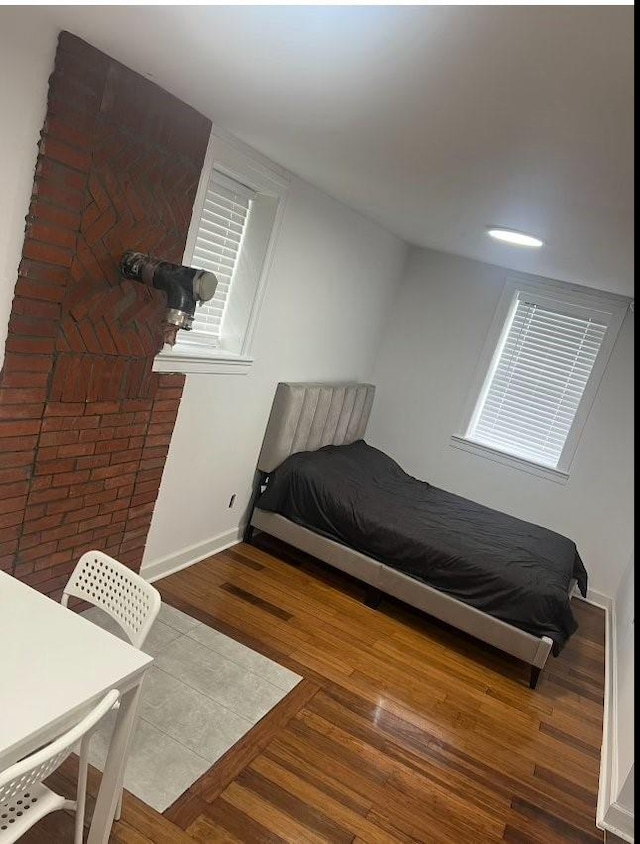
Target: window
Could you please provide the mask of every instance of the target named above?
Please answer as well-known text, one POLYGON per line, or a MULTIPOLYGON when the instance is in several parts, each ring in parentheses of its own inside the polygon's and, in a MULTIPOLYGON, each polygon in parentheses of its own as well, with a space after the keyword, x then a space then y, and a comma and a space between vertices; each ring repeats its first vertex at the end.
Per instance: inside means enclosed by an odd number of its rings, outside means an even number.
POLYGON ((183 264, 213 271, 219 280, 213 299, 196 307, 192 331, 178 331, 176 344, 173 348, 166 346, 156 358, 154 370, 166 371, 225 373, 246 373, 252 363, 251 342, 265 288, 270 258, 282 218, 288 185, 288 175, 242 143, 216 129, 212 134, 195 202, 183 260, 183 264))
POLYGON ((221 328, 225 310, 247 227, 251 204, 257 194, 240 183, 231 179, 213 168, 207 187, 196 236, 191 262, 191 266, 212 271, 219 280, 213 299, 197 307, 192 328, 193 334, 187 338, 191 341, 215 348, 220 346, 221 328))
POLYGON ((539 467, 537 474, 566 478, 581 431, 628 304, 624 299, 573 286, 511 282, 507 286, 496 318, 500 332, 496 343, 495 332, 490 337, 491 356, 489 366, 484 358, 481 386, 473 391, 474 403, 462 436, 455 436, 453 445, 468 444, 487 456, 504 456, 513 465, 528 466, 539 467))

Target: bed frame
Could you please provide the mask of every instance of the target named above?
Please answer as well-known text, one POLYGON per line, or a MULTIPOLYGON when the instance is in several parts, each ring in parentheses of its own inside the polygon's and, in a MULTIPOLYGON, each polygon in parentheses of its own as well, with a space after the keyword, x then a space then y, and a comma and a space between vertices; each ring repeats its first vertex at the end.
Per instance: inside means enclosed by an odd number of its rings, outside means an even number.
MULTIPOLYGON (((289 455, 303 451, 313 451, 330 444, 348 444, 364 437, 376 387, 370 384, 348 383, 279 383, 276 392, 257 466, 257 479, 244 538, 245 542, 251 542, 255 528, 265 532, 368 584, 370 588, 366 604, 375 608, 386 593, 531 665, 530 688, 534 689, 552 647, 552 641, 547 635, 540 638, 512 626, 363 554, 296 524, 280 515, 262 510, 255 506, 257 497, 268 481, 269 476, 289 455)), ((571 581, 569 595, 573 593, 575 581, 571 581)))

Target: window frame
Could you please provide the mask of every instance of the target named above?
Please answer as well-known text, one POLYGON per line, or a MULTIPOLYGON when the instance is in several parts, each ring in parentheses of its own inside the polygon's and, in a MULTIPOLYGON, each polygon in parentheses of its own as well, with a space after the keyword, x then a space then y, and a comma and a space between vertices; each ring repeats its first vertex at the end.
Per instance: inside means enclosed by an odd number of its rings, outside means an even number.
MULTIPOLYGON (((247 186, 261 199, 259 217, 251 209, 258 226, 257 242, 261 251, 256 260, 247 261, 253 267, 243 278, 242 287, 237 292, 235 305, 233 341, 225 345, 225 335, 223 330, 220 346, 208 346, 200 340, 189 344, 189 332, 179 331, 177 344, 173 347, 165 346, 155 358, 153 370, 159 372, 205 373, 214 374, 247 374, 254 361, 252 353, 253 340, 266 289, 269 272, 284 216, 290 182, 289 173, 258 153, 252 148, 218 127, 213 127, 210 137, 196 194, 182 261, 185 266, 191 265, 203 207, 211 174, 214 169, 247 186)), ((231 286, 226 309, 232 306, 234 284, 231 286)))
POLYGON ((577 285, 546 279, 532 279, 510 274, 506 279, 467 397, 459 427, 451 436, 450 445, 462 450, 561 484, 567 483, 581 436, 623 321, 631 303, 629 298, 577 285), (469 430, 479 410, 500 353, 509 318, 520 293, 535 299, 557 301, 574 308, 586 309, 606 316, 607 329, 559 459, 556 469, 482 443, 469 437, 469 430))

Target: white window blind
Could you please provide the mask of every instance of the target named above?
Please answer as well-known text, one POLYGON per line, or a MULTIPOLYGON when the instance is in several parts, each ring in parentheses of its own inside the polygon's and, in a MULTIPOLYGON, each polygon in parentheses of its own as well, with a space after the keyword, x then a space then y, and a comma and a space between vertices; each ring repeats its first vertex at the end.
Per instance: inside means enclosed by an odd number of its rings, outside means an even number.
POLYGON ((532 301, 530 296, 519 293, 467 432, 467 437, 483 445, 553 468, 557 467, 607 329, 606 317, 597 313, 592 317, 584 310, 554 302, 532 301))
POLYGON ((237 266, 255 192, 224 174, 214 169, 207 186, 191 263, 194 267, 213 271, 219 280, 214 297, 210 301, 197 306, 192 329, 186 339, 215 346, 219 344, 222 322, 227 301, 237 266))

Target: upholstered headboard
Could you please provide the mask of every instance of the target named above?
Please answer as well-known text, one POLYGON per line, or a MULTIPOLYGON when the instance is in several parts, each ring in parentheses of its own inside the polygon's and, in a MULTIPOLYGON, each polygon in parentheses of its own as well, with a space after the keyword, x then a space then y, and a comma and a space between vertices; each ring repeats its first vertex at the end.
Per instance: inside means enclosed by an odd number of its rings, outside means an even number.
POLYGON ((348 383, 281 383, 277 387, 257 466, 259 471, 270 473, 275 469, 291 454, 303 451, 312 451, 327 445, 349 444, 364 436, 374 397, 375 387, 370 384, 348 383))

